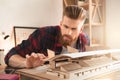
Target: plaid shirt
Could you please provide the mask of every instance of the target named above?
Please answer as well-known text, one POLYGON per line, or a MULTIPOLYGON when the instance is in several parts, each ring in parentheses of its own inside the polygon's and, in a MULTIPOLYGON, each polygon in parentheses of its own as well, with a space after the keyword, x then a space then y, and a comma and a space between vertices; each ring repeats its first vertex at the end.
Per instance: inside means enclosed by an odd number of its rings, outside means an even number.
MULTIPOLYGON (((5 57, 5 63, 8 64, 9 58, 13 55, 18 54, 23 57, 25 57, 26 54, 30 54, 29 55, 33 52, 38 53, 43 53, 46 57, 47 55, 47 49, 49 49, 55 51, 56 56, 57 55, 61 53, 62 51, 62 44, 59 43, 59 41, 60 27, 58 26, 50 26, 46 27, 43 27, 36 30, 31 34, 27 40, 23 40, 22 43, 11 49, 5 57)), ((84 33, 81 33, 79 36, 78 41, 77 39, 76 50, 77 48, 80 52, 85 51, 85 44, 89 43, 88 42, 88 39, 86 37, 84 33)))

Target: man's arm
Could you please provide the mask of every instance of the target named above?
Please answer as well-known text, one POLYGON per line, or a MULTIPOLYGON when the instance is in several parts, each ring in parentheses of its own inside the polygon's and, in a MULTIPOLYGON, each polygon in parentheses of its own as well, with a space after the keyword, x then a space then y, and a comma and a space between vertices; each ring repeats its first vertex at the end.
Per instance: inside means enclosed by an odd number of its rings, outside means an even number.
POLYGON ((16 55, 11 56, 9 60, 9 64, 11 67, 24 68, 26 67, 26 59, 22 57, 21 56, 16 54, 16 55))
POLYGON ((31 68, 39 66, 43 64, 44 62, 43 58, 44 60, 46 58, 43 54, 37 53, 39 54, 33 53, 30 55, 26 55, 26 58, 21 57, 21 56, 16 54, 16 55, 11 56, 9 60, 9 64, 11 67, 24 68, 31 68))

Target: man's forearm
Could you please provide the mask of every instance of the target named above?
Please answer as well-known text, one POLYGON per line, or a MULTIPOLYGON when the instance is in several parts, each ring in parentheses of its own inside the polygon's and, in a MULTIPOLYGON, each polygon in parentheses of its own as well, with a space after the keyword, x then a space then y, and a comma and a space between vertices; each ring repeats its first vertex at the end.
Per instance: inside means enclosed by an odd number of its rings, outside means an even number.
POLYGON ((9 65, 12 67, 21 68, 25 68, 26 66, 26 59, 18 55, 13 55, 9 60, 9 65))

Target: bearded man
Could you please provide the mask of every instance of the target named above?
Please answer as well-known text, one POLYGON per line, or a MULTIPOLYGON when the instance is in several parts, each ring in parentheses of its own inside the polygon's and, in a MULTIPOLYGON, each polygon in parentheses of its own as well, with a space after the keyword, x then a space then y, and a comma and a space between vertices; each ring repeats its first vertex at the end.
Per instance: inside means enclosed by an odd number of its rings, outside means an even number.
POLYGON ((5 57, 5 62, 8 66, 20 68, 31 68, 39 66, 43 64, 44 63, 44 59, 48 57, 47 49, 53 50, 55 53, 55 55, 58 55, 62 53, 65 53, 66 51, 67 46, 70 46, 74 48, 78 49, 79 52, 81 52, 85 51, 85 44, 86 46, 89 42, 89 41, 86 36, 82 31, 84 22, 85 22, 86 16, 86 11, 82 8, 75 5, 72 5, 68 6, 64 9, 63 14, 62 20, 60 21, 60 25, 55 26, 51 26, 41 27, 33 32, 29 37, 27 40, 23 40, 21 44, 20 44, 15 47, 14 47, 9 51, 5 57))

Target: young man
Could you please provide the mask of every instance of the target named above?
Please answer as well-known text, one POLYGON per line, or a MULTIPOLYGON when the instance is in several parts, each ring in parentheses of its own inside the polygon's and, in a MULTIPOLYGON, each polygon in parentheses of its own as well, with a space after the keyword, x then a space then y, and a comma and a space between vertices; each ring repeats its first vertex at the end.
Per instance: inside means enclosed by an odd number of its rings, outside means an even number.
POLYGON ((62 21, 61 21, 59 26, 51 26, 43 27, 38 29, 30 35, 28 39, 23 41, 22 42, 22 43, 11 49, 6 56, 5 59, 6 64, 13 67, 22 68, 31 68, 39 66, 43 64, 44 63, 44 59, 47 58, 47 49, 53 50, 55 53, 55 55, 57 55, 65 52, 65 48, 68 46, 69 46, 73 47, 77 49, 81 52, 81 51, 85 51, 85 45, 89 43, 88 42, 85 34, 81 32, 82 28, 82 27, 86 18, 86 11, 84 9, 74 5, 71 5, 66 7, 63 13, 63 16, 62 21))

